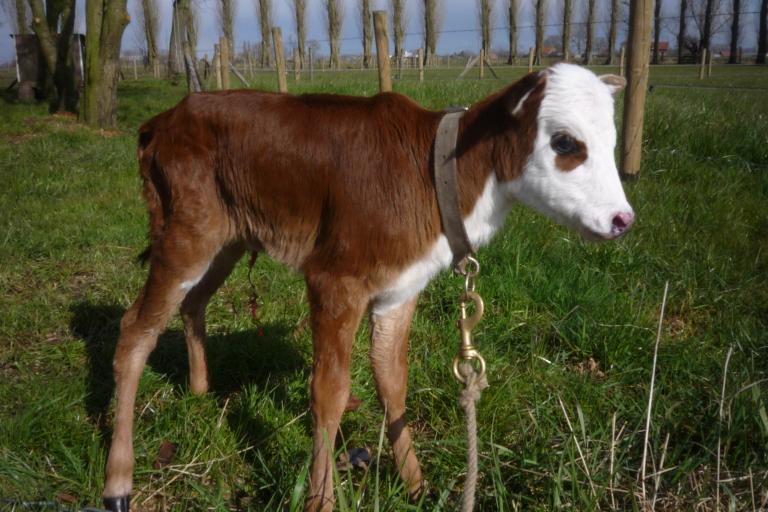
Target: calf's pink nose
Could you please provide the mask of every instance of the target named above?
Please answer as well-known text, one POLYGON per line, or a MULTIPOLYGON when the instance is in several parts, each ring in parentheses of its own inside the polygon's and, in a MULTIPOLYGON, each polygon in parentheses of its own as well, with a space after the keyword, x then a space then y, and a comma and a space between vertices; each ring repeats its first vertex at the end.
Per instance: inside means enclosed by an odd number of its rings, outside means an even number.
POLYGON ((612 222, 612 228, 611 230, 613 234, 617 235, 621 234, 627 230, 634 222, 634 213, 630 212, 619 212, 613 217, 612 222))

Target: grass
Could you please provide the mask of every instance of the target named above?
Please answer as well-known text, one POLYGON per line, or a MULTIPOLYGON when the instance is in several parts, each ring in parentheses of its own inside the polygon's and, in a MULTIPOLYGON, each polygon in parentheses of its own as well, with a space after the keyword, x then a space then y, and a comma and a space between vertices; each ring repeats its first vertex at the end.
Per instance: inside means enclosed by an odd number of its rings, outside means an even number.
MULTIPOLYGON (((763 98, 768 68, 717 66, 711 79, 699 83, 695 67, 655 67, 648 103, 642 176, 625 187, 640 220, 628 235, 616 243, 595 245, 523 208, 514 209, 502 234, 479 254, 483 269, 478 285, 488 310, 477 330, 477 342, 489 363, 489 386, 478 405, 480 445, 479 510, 643 510, 654 499, 658 510, 765 509, 768 485, 768 108, 763 98), (669 281, 669 293, 659 348, 649 442, 645 498, 639 478, 654 345, 664 283, 669 281), (724 392, 724 362, 732 349, 724 392)), ((145 243, 146 224, 135 160, 135 130, 143 120, 180 100, 185 91, 161 81, 122 82, 118 131, 109 134, 81 127, 69 118, 47 116, 45 105, 21 105, 6 98, 0 109, 0 427, 0 499, 57 502, 76 507, 99 504, 111 422, 111 360, 121 315, 139 290, 146 271, 134 263, 145 243)), ((138 510, 230 509, 301 510, 311 447, 307 389, 312 353, 302 277, 266 259, 258 260, 252 277, 264 301, 258 326, 249 316, 247 266, 244 260, 210 305, 207 315, 212 392, 199 398, 188 393, 186 353, 179 320, 172 321, 142 377, 136 410, 134 507, 138 510), (160 445, 168 439, 179 446, 170 467, 152 469, 160 445)), ((455 322, 460 282, 445 272, 423 292, 411 335, 409 413, 419 454, 435 496, 409 505, 381 433, 382 418, 367 361, 367 327, 358 334, 353 364, 353 391, 364 401, 360 410, 344 415, 341 439, 347 447, 371 446, 374 462, 368 471, 341 471, 338 476, 339 510, 454 510, 459 499, 464 466, 463 423, 449 366, 458 344, 455 322)), ((469 103, 500 87, 504 81, 450 80, 459 71, 441 71, 420 86, 409 73, 394 86, 430 108, 469 103)), ((318 74, 314 83, 289 84, 292 90, 374 94, 377 86, 373 73, 318 74)), ((274 76, 261 74, 256 85, 274 90, 274 76)), ((505 81, 521 75, 521 68, 499 68, 505 81)), ((1 509, 25 509, 0 500, 1 509)))

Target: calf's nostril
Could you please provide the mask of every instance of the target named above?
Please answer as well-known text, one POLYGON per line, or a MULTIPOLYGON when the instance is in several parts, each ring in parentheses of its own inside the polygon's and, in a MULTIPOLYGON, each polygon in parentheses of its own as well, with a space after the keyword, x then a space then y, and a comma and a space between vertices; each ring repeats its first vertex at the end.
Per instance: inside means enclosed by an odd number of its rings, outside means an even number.
POLYGON ((615 215, 612 220, 612 225, 614 230, 620 233, 624 231, 630 227, 634 221, 634 214, 629 212, 620 212, 615 215))

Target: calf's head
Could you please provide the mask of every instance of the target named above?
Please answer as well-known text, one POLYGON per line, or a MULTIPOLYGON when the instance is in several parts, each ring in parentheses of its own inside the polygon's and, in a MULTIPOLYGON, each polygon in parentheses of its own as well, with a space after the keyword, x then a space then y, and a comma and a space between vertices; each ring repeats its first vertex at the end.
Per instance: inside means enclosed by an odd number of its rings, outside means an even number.
MULTIPOLYGON (((578 230, 585 238, 597 240, 617 238, 634 223, 634 213, 625 196, 615 162, 614 151, 616 140, 613 97, 624 87, 625 79, 612 75, 599 77, 586 69, 573 65, 561 64, 544 71, 541 77, 544 87, 536 118, 536 137, 521 176, 509 182, 508 189, 513 198, 524 203, 563 224, 578 230)), ((526 96, 513 108, 512 115, 526 108, 526 96)))

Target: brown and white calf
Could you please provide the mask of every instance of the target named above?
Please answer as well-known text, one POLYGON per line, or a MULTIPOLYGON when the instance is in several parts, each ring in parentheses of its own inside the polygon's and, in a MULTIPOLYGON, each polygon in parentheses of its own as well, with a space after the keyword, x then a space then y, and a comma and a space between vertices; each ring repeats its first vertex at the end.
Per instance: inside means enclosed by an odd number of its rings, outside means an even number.
MULTIPOLYGON (((431 167, 431 153, 442 112, 427 111, 402 95, 388 93, 369 98, 311 94, 298 96, 246 91, 193 94, 140 127, 138 155, 150 217, 149 276, 138 297, 124 315, 114 361, 117 401, 113 438, 107 466, 105 504, 113 510, 127 510, 133 467, 132 430, 136 390, 144 364, 172 314, 180 307, 188 346, 191 390, 199 394, 208 390, 204 318, 205 306, 246 250, 263 252, 303 273, 308 290, 314 351, 311 393, 314 445, 307 510, 325 510, 333 508, 333 442, 350 393, 350 355, 354 336, 363 314, 371 313, 371 358, 379 399, 386 407, 388 434, 401 476, 412 493, 420 491, 422 476, 405 419, 408 333, 418 294, 438 271, 449 266, 453 258, 442 229, 431 167)), ((577 66, 561 65, 528 76, 472 106, 460 120, 456 150, 460 207, 468 235, 475 248, 489 241, 514 203, 521 201, 590 237, 607 240, 623 234, 635 217, 625 197, 614 161, 615 135, 612 94, 623 88, 623 78, 597 76, 577 66)))

